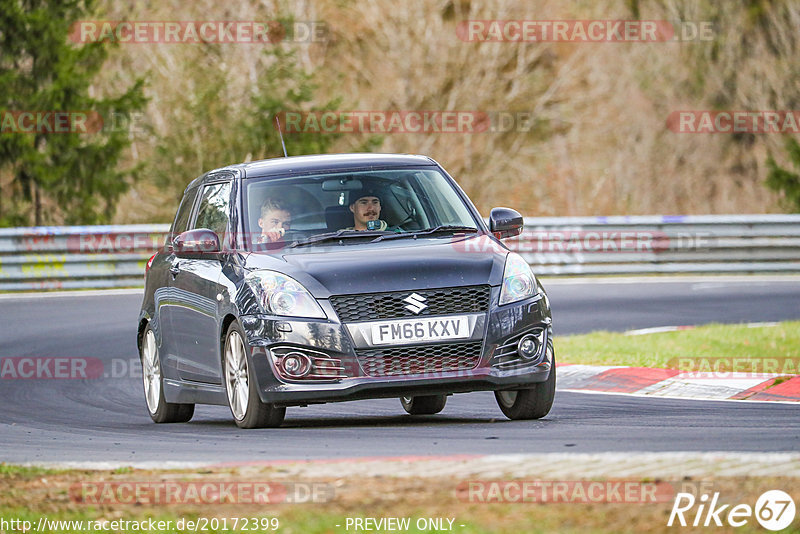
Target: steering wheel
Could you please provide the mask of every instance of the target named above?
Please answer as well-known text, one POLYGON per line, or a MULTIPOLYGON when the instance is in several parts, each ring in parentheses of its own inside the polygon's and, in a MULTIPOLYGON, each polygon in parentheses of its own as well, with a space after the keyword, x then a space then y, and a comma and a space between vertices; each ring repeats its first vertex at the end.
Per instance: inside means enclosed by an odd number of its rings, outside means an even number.
POLYGON ((413 229, 410 228, 405 227, 410 223, 416 223, 416 221, 412 215, 409 215, 407 218, 398 224, 393 226, 393 227, 401 229, 405 231, 409 231, 413 229))

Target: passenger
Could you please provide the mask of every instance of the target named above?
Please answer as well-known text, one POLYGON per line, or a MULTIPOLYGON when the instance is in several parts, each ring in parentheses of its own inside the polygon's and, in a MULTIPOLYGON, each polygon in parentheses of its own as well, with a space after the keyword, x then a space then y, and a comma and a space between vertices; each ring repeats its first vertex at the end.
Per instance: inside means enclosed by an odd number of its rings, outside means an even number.
POLYGON ((273 243, 281 241, 286 231, 290 230, 292 215, 287 203, 281 200, 267 197, 261 206, 258 222, 261 232, 254 240, 255 243, 273 243))
POLYGON ((379 193, 372 189, 365 188, 352 194, 352 200, 349 208, 354 216, 354 226, 345 229, 360 231, 366 230, 379 231, 386 231, 388 227, 387 223, 379 218, 381 211, 381 203, 379 193))

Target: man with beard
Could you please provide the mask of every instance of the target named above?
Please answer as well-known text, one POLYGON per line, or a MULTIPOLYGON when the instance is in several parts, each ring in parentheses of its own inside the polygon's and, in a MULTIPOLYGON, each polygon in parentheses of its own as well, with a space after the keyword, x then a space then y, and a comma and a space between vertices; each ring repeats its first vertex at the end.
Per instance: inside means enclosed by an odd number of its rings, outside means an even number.
POLYGON ((386 231, 388 227, 387 223, 380 219, 381 207, 381 203, 378 191, 368 188, 352 193, 349 209, 354 214, 354 226, 346 229, 360 231, 366 230, 377 231, 386 231))

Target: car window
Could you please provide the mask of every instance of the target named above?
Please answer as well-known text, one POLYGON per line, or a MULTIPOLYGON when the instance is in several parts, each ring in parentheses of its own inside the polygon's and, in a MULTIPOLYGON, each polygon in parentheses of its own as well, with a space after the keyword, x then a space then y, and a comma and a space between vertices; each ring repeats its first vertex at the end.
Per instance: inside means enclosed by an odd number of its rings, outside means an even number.
POLYGON ((170 235, 172 239, 179 234, 187 230, 189 221, 195 201, 197 196, 198 188, 195 187, 187 190, 181 202, 170 230, 170 235))
POLYGON ((205 228, 212 230, 217 233, 222 242, 225 238, 229 217, 231 182, 226 182, 204 186, 196 218, 192 229, 205 228))
POLYGON ((428 177, 428 179, 419 179, 418 183, 421 190, 421 197, 426 200, 429 205, 431 211, 436 214, 436 225, 462 225, 464 220, 469 220, 470 216, 468 210, 459 196, 452 187, 442 187, 440 182, 434 177, 428 177))
POLYGON ((249 243, 272 242, 282 236, 291 241, 300 240, 321 234, 351 229, 355 226, 353 203, 368 193, 379 198, 378 222, 381 230, 396 233, 410 233, 443 225, 464 226, 477 229, 478 225, 470 209, 447 178, 435 168, 428 167, 419 169, 410 168, 341 172, 280 178, 249 178, 243 193, 245 223, 252 238, 249 243))

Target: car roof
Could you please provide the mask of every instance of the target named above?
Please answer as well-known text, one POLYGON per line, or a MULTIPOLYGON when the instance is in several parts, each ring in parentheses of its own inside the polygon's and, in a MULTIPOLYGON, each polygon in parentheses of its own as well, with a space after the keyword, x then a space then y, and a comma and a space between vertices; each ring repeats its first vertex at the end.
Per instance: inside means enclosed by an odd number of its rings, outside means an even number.
POLYGON ((406 166, 435 165, 434 161, 427 156, 399 154, 352 153, 350 154, 317 155, 276 158, 237 165, 235 166, 244 169, 246 177, 258 177, 296 172, 304 173, 318 171, 354 168, 375 168, 399 166, 406 166))
POLYGON ((232 165, 225 168, 235 168, 244 170, 246 176, 251 177, 298 172, 352 168, 359 167, 369 168, 373 167, 435 165, 435 161, 429 157, 420 155, 398 154, 349 153, 347 154, 311 155, 276 158, 232 165))
POLYGON ((302 174, 333 170, 358 169, 374 169, 390 167, 417 166, 432 166, 437 164, 431 157, 420 155, 398 154, 360 153, 349 153, 347 154, 312 155, 275 158, 225 166, 208 172, 194 180, 188 185, 186 189, 218 179, 217 173, 228 171, 233 171, 238 175, 247 178, 256 178, 274 175, 283 175, 291 173, 298 173, 302 174))

